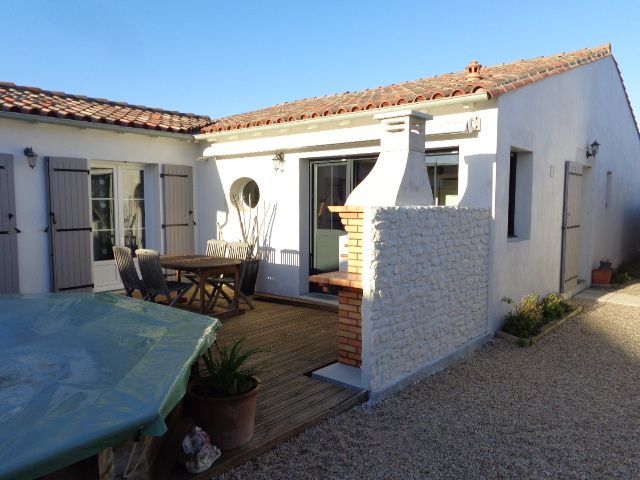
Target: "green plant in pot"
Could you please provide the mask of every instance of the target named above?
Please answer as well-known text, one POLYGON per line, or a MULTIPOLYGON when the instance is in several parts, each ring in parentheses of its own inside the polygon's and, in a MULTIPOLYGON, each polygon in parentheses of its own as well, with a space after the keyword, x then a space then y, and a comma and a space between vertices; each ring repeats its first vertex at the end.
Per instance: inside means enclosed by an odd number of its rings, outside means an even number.
POLYGON ((216 355, 210 349, 202 357, 204 369, 200 372, 200 376, 193 380, 189 386, 189 398, 195 423, 206 431, 215 445, 224 450, 236 448, 245 444, 253 437, 256 406, 256 397, 260 389, 260 382, 256 377, 257 369, 246 367, 247 363, 260 349, 243 350, 243 338, 235 341, 230 345, 220 347, 216 341, 216 355))

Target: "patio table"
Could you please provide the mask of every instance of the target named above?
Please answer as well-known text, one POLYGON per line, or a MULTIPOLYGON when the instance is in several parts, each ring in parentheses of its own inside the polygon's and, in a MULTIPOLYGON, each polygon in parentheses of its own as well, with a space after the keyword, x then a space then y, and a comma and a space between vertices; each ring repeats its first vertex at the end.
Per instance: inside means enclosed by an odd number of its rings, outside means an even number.
POLYGON ((161 436, 166 432, 165 418, 184 396, 192 364, 214 341, 219 322, 215 319, 118 295, 65 293, 42 295, 0 295, 0 479, 28 479, 41 476, 92 456, 104 450, 141 435, 161 436))
POLYGON ((179 280, 182 273, 187 272, 191 274, 197 278, 197 283, 193 282, 198 286, 200 293, 200 310, 202 314, 206 314, 206 306, 207 300, 205 292, 206 292, 207 278, 216 276, 225 275, 233 276, 234 280, 234 293, 232 301, 228 311, 219 316, 226 317, 236 315, 243 312, 239 307, 240 269, 241 261, 236 259, 224 258, 201 255, 162 255, 160 259, 161 266, 166 269, 177 270, 179 280))

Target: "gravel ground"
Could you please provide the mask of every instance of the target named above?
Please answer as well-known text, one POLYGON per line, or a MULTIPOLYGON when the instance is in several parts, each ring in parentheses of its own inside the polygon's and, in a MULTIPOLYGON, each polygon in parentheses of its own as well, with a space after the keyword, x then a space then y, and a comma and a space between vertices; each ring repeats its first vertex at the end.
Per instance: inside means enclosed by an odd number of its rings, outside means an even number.
POLYGON ((532 348, 519 348, 502 340, 495 340, 461 362, 413 386, 380 404, 357 407, 310 430, 220 477, 226 479, 365 478, 369 479, 490 478, 640 478, 640 308, 609 304, 584 303, 586 309, 532 348))
POLYGON ((640 296, 640 281, 636 280, 633 280, 623 285, 623 287, 616 291, 624 294, 640 296))

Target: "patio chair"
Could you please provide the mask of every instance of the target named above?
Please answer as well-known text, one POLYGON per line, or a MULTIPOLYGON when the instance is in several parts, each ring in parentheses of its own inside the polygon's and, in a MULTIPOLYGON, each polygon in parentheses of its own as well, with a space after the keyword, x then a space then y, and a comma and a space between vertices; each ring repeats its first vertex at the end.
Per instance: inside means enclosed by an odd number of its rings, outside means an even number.
POLYGON ((192 285, 192 283, 173 281, 167 281, 164 275, 160 262, 158 252, 150 249, 139 249, 135 251, 139 261, 141 274, 148 293, 148 299, 154 302, 156 296, 161 295, 167 298, 170 306, 174 306, 184 295, 192 285), (175 292, 175 298, 171 298, 171 292, 175 292))
POLYGON ((130 248, 121 246, 113 246, 112 249, 114 254, 114 258, 127 296, 132 297, 133 292, 137 290, 141 293, 143 299, 146 300, 148 296, 148 293, 143 282, 139 277, 133 259, 130 248))
POLYGON ((222 258, 225 257, 226 252, 228 243, 224 240, 211 239, 207 241, 205 255, 214 257, 218 257, 222 258))
MULTIPOLYGON (((223 291, 223 287, 226 286, 232 289, 234 288, 234 278, 228 277, 222 277, 218 278, 212 278, 207 281, 214 286, 215 292, 209 303, 209 309, 214 308, 219 297, 223 295, 228 302, 231 303, 231 298, 223 291)), ((236 259, 243 261, 246 260, 250 252, 250 244, 243 242, 233 242, 226 245, 226 254, 227 258, 236 259)), ((239 290, 239 301, 243 301, 245 303, 253 310, 255 307, 249 298, 239 290)), ((241 264, 240 284, 242 284, 244 269, 241 264)))
MULTIPOLYGON (((227 246, 227 242, 223 240, 211 239, 207 241, 205 255, 215 257, 224 258, 225 256, 227 246)), ((190 306, 200 291, 200 288, 196 276, 187 276, 196 286, 189 300, 190 306)), ((218 286, 211 282, 207 282, 214 287, 214 291, 210 293, 205 291, 205 294, 211 299, 218 287, 218 286)), ((226 293, 222 291, 221 293, 230 303, 231 300, 226 293)))

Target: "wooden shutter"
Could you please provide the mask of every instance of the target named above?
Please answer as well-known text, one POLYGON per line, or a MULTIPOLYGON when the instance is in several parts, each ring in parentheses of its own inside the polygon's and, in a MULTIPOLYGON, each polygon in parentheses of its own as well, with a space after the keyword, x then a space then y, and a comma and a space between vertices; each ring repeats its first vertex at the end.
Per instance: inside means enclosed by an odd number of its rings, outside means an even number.
POLYGON ((582 165, 574 162, 566 162, 565 173, 565 185, 564 200, 562 249, 562 265, 561 292, 569 293, 575 290, 578 286, 580 242, 581 238, 582 190, 582 165))
POLYGON ((0 154, 0 293, 19 293, 19 279, 17 233, 19 232, 16 225, 15 195, 13 171, 13 159, 12 155, 4 154, 0 154))
POLYGON ((164 201, 164 220, 163 227, 165 240, 165 253, 170 254, 189 254, 194 252, 194 234, 193 201, 193 188, 192 167, 176 165, 163 165, 163 172, 161 176, 163 181, 164 201))
POLYGON ((92 273, 92 248, 90 204, 90 172, 87 159, 47 157, 49 186, 49 230, 51 246, 53 292, 73 291, 89 291, 93 288, 92 273))

